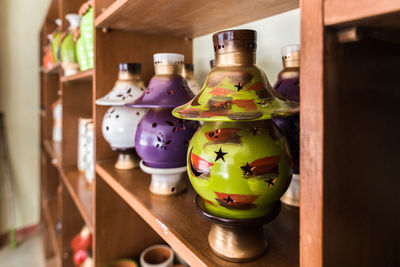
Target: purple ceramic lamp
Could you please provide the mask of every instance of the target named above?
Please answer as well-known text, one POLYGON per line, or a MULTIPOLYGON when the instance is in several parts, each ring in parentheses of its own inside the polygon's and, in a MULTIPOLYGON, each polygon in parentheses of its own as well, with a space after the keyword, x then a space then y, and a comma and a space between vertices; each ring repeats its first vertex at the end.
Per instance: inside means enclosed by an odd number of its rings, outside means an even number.
MULTIPOLYGON (((299 207, 300 182, 299 175, 299 134, 300 130, 299 115, 296 115, 288 117, 275 119, 273 120, 282 131, 288 141, 291 154, 293 158, 293 177, 290 186, 281 200, 286 204, 293 206, 299 207)), ((289 45, 282 47, 282 59, 284 68, 278 75, 278 80, 274 86, 274 89, 285 98, 295 102, 300 102, 299 72, 300 72, 300 45, 289 45)))
POLYGON ((143 95, 136 101, 127 106, 150 108, 149 112, 145 115, 139 124, 135 138, 135 147, 138 154, 142 159, 140 166, 143 171, 152 175, 152 181, 150 187, 150 191, 159 195, 173 195, 183 191, 186 187, 186 157, 187 149, 190 139, 200 124, 196 122, 187 121, 173 117, 171 113, 173 108, 183 104, 192 99, 193 95, 187 85, 185 79, 181 76, 183 60, 183 55, 177 54, 154 54, 155 73, 143 95))

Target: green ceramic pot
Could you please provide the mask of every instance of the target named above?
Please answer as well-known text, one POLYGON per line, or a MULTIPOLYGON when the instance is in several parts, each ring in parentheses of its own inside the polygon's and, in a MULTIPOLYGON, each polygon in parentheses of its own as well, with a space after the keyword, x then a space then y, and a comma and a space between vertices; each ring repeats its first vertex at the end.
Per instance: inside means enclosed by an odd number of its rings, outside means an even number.
POLYGON ((88 69, 89 69, 93 68, 94 62, 94 46, 93 35, 94 27, 93 22, 94 24, 94 18, 93 7, 90 7, 88 10, 82 17, 80 29, 80 33, 85 47, 86 55, 86 59, 88 63, 87 68, 88 69))
POLYGON ((77 39, 76 46, 76 54, 77 60, 79 64, 81 72, 86 70, 90 68, 89 67, 88 60, 86 55, 87 55, 85 48, 85 44, 83 42, 82 36, 77 39))
POLYGON ((276 211, 280 198, 290 184, 292 173, 293 163, 286 140, 281 134, 276 125, 270 120, 248 122, 205 122, 192 138, 188 150, 187 162, 189 178, 195 190, 205 201, 205 206, 208 212, 221 217, 235 219, 246 219, 260 217, 276 211))
POLYGON ((52 48, 53 58, 55 63, 59 62, 59 51, 60 47, 59 40, 60 42, 61 33, 59 30, 54 37, 54 38, 52 42, 52 48))
POLYGON ((70 63, 77 62, 75 54, 75 43, 73 40, 73 33, 68 33, 61 43, 60 52, 61 57, 61 61, 64 62, 70 63))

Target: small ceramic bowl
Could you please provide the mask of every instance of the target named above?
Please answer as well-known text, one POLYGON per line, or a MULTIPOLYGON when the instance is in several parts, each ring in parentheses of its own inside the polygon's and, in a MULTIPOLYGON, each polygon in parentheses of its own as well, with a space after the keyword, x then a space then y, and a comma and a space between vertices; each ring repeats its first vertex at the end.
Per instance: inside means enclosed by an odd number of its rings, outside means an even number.
POLYGON ((174 254, 172 250, 169 246, 165 245, 155 245, 146 249, 141 253, 140 258, 140 263, 141 267, 162 267, 173 266, 174 254))

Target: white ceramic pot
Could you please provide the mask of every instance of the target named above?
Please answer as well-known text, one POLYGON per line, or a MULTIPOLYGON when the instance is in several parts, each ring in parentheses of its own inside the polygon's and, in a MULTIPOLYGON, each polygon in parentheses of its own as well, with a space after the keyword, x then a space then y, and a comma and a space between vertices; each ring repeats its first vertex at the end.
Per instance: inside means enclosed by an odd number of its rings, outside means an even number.
POLYGON ((134 147, 135 136, 138 123, 140 121, 147 111, 147 109, 141 108, 133 108, 122 106, 113 106, 109 108, 104 116, 102 126, 102 131, 103 135, 106 140, 114 150, 126 150, 134 147))
POLYGON ((167 196, 171 196, 180 193, 186 189, 186 184, 187 170, 186 166, 174 168, 155 168, 147 166, 140 160, 140 167, 142 170, 144 172, 152 175, 150 187, 150 191, 155 194, 160 195, 167 196))
POLYGON ((90 183, 93 182, 95 175, 95 167, 94 146, 94 126, 93 122, 86 124, 86 134, 87 152, 85 156, 85 175, 86 181, 90 183))
POLYGON ((155 245, 146 249, 141 253, 140 258, 140 263, 141 267, 164 267, 173 266, 174 254, 172 250, 169 246, 165 245, 155 245))
POLYGON ((54 142, 61 142, 62 140, 62 107, 61 100, 57 100, 53 105, 53 129, 52 138, 54 142))
POLYGON ((124 105, 132 102, 139 98, 142 94, 144 90, 144 85, 141 83, 143 82, 135 83, 133 81, 125 80, 117 80, 114 86, 110 92, 106 95, 100 99, 96 100, 96 104, 99 105, 115 106, 124 105))
POLYGON ((293 174, 292 179, 292 180, 288 189, 284 195, 282 196, 281 201, 286 204, 292 206, 299 207, 300 203, 300 178, 299 174, 293 174))
POLYGON ((92 122, 94 121, 90 118, 79 118, 78 127, 78 149, 77 166, 80 171, 85 171, 86 165, 86 160, 85 160, 88 148, 87 139, 87 124, 92 122))

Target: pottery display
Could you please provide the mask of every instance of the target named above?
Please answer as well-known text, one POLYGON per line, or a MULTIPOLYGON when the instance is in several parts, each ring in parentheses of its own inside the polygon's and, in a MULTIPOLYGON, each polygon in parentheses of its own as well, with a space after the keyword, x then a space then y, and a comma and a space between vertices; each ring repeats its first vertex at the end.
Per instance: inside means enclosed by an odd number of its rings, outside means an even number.
POLYGON ((116 169, 130 169, 138 167, 138 160, 134 154, 135 140, 135 136, 138 125, 140 121, 147 112, 147 108, 135 108, 123 106, 128 103, 137 100, 142 94, 144 90, 144 84, 140 77, 141 67, 141 63, 121 63, 119 66, 119 72, 118 79, 111 91, 104 96, 96 101, 96 105, 111 106, 103 116, 102 130, 103 136, 110 145, 112 149, 119 152, 119 157, 115 165, 116 169))
POLYGON ((255 66, 256 54, 256 32, 251 30, 233 30, 220 32, 213 35, 216 65, 210 72, 201 92, 190 102, 175 109, 173 115, 182 119, 199 120, 205 122, 192 138, 188 146, 187 165, 189 177, 194 189, 198 193, 202 214, 213 222, 212 230, 209 237, 210 246, 216 255, 227 260, 240 262, 253 260, 262 254, 266 248, 261 226, 278 215, 281 207, 280 199, 290 184, 293 167, 293 162, 286 139, 270 119, 297 114, 299 109, 298 104, 282 98, 272 88, 264 72, 255 66), (234 242, 224 240, 230 244, 217 242, 218 237, 238 234, 246 227, 257 229, 253 236, 257 249, 243 246, 246 240, 240 238, 234 242), (231 252, 226 250, 227 245, 231 247, 231 252), (215 226, 219 229, 215 235, 215 226))
POLYGON ((183 60, 183 55, 175 54, 154 54, 155 74, 152 78, 146 90, 139 99, 128 106, 150 108, 149 112, 145 115, 139 124, 135 138, 135 143, 136 151, 143 161, 141 165, 143 171, 152 174, 152 183, 150 187, 151 192, 161 195, 171 195, 176 194, 185 189, 185 180, 182 174, 185 172, 186 158, 186 153, 189 142, 199 124, 196 122, 190 122, 173 117, 171 113, 173 108, 189 101, 193 96, 185 80, 181 75, 183 60))
POLYGON ((59 62, 60 58, 60 39, 62 34, 61 30, 62 26, 62 21, 61 19, 57 19, 56 18, 55 23, 57 26, 56 32, 54 33, 54 37, 52 43, 52 49, 53 59, 55 63, 59 62))
POLYGON ((166 267, 171 266, 173 265, 174 257, 174 253, 172 249, 168 246, 166 245, 154 245, 150 247, 149 247, 142 252, 140 256, 140 263, 141 267, 166 267))
POLYGON ((70 25, 66 34, 61 43, 60 52, 61 57, 62 67, 64 71, 64 76, 69 76, 78 73, 80 69, 79 66, 76 55, 76 45, 74 39, 74 33, 77 28, 79 28, 80 24, 81 17, 77 14, 67 14, 66 17, 70 25))
POLYGON ((194 67, 193 64, 184 64, 182 72, 182 76, 185 78, 190 89, 195 95, 199 93, 201 90, 201 88, 197 81, 195 80, 193 72, 194 71, 194 67))
POLYGON ((44 69, 48 70, 54 66, 54 60, 52 51, 52 47, 51 45, 53 41, 53 37, 54 38, 52 34, 48 34, 47 37, 49 42, 44 48, 44 53, 43 57, 42 62, 44 69))
POLYGON ((52 140, 55 142, 61 142, 62 140, 62 105, 61 98, 52 104, 53 119, 53 123, 52 140))
POLYGON ((86 179, 88 183, 92 183, 94 179, 95 175, 95 159, 94 150, 95 146, 94 141, 94 122, 90 122, 86 124, 86 143, 87 147, 85 156, 84 160, 85 164, 85 179, 86 179))
POLYGON ((78 147, 77 164, 78 170, 84 172, 86 168, 87 163, 86 160, 86 156, 89 152, 88 136, 87 125, 88 123, 92 123, 94 121, 90 118, 79 118, 78 121, 78 147))
POLYGON ((81 71, 84 71, 93 68, 94 64, 94 41, 93 37, 94 27, 94 19, 93 0, 89 0, 82 5, 79 10, 79 15, 82 16, 80 28, 80 35, 81 41, 84 47, 79 49, 85 51, 85 64, 81 64, 81 71))
MULTIPOLYGON (((300 190, 299 167, 299 157, 300 151, 299 144, 300 124, 299 115, 293 115, 293 116, 282 118, 278 118, 273 120, 281 130, 288 141, 293 160, 293 176, 292 181, 287 191, 281 200, 286 204, 299 207, 300 190)), ((282 48, 281 52, 282 54, 282 60, 284 69, 278 74, 278 79, 274 87, 274 88, 280 95, 289 100, 299 103, 300 101, 300 89, 299 85, 300 69, 300 45, 290 45, 282 48)))

